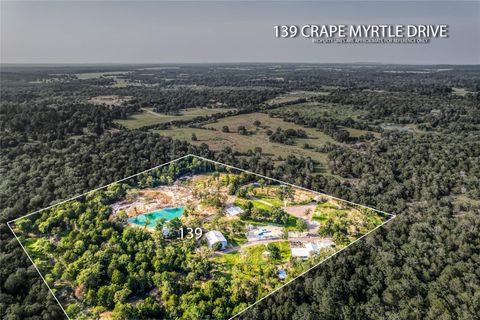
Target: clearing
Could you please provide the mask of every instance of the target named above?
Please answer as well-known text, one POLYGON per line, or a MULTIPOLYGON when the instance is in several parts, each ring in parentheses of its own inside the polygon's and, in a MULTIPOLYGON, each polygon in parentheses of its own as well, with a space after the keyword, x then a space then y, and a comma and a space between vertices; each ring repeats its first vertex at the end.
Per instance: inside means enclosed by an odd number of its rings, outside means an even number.
POLYGON ((176 139, 186 140, 194 144, 199 145, 206 142, 212 150, 221 150, 226 147, 230 147, 235 150, 245 152, 256 147, 261 147, 264 154, 285 158, 289 155, 294 154, 298 156, 310 157, 326 166, 328 160, 326 154, 303 148, 303 144, 306 143, 312 147, 322 147, 326 142, 336 143, 331 137, 313 128, 307 128, 293 123, 287 122, 279 118, 272 118, 264 113, 250 113, 220 119, 215 123, 207 124, 200 128, 173 128, 165 130, 155 130, 162 135, 169 136, 176 139), (275 131, 278 127, 285 129, 300 129, 305 131, 309 138, 303 139, 295 139, 295 145, 289 145, 271 142, 267 134, 267 130, 275 131), (239 126, 243 126, 253 134, 243 135, 236 132, 239 126), (230 132, 222 132, 223 126, 228 126, 230 132), (191 141, 192 133, 197 136, 197 141, 191 141), (252 124, 257 120, 262 123, 258 126, 252 124))
POLYGON ((143 112, 141 113, 130 116, 128 119, 122 120, 116 120, 115 122, 130 129, 137 129, 146 126, 155 124, 166 123, 177 120, 190 120, 200 116, 206 116, 211 115, 217 113, 225 113, 236 109, 231 108, 192 108, 180 110, 180 115, 171 115, 158 113, 152 110, 154 108, 142 108, 143 112))

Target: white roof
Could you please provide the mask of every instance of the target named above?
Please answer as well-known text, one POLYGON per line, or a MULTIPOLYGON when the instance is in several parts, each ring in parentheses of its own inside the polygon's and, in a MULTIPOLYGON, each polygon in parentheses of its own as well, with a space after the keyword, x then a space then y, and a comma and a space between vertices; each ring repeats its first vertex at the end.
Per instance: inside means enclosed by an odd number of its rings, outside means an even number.
POLYGON ((310 250, 304 247, 303 248, 293 247, 295 248, 291 248, 291 255, 294 257, 309 257, 311 253, 310 254, 310 250))
POLYGON ((208 244, 211 244, 209 245, 219 242, 227 242, 227 241, 221 232, 214 230, 213 230, 206 233, 205 236, 208 244))
POLYGON ((244 210, 237 206, 233 206, 231 207, 230 207, 225 210, 227 213, 228 214, 233 216, 244 212, 244 210))
POLYGON ((318 253, 320 248, 319 247, 316 243, 312 243, 308 242, 310 243, 306 243, 305 248, 308 249, 309 252, 314 253, 318 253))
POLYGON ((335 244, 334 243, 331 239, 322 239, 321 241, 317 242, 318 247, 321 249, 329 247, 335 244))
POLYGON ((308 257, 312 254, 318 253, 321 249, 327 248, 334 244, 334 242, 330 239, 322 239, 321 241, 317 242, 309 242, 305 243, 304 247, 292 247, 291 250, 291 255, 295 257, 308 257))

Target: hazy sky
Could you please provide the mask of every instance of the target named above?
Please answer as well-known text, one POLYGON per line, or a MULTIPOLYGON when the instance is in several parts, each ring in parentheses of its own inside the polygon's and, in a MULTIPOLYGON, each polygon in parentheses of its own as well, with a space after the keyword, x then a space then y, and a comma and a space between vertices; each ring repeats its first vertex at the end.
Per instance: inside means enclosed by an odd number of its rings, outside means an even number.
POLYGON ((464 64, 480 64, 480 2, 295 2, 137 2, 75 2, 71 1, 55 2, 7 2, 1 1, 1 63, 146 63, 191 62, 371 62, 428 64, 443 63, 464 64), (446 39, 433 39, 429 45, 360 45, 314 44, 305 38, 285 39, 276 39, 273 27, 278 24, 449 24, 450 37, 446 39))

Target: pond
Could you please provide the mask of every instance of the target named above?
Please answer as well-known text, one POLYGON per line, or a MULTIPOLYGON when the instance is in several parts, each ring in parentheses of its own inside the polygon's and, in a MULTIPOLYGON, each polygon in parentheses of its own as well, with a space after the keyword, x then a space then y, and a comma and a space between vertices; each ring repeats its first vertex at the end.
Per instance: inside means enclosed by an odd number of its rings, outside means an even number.
POLYGON ((144 226, 148 219, 149 223, 147 224, 147 228, 155 228, 157 220, 161 218, 168 220, 181 217, 184 211, 184 207, 179 207, 175 208, 167 208, 160 210, 153 211, 148 213, 129 218, 127 222, 135 224, 142 226, 144 226))

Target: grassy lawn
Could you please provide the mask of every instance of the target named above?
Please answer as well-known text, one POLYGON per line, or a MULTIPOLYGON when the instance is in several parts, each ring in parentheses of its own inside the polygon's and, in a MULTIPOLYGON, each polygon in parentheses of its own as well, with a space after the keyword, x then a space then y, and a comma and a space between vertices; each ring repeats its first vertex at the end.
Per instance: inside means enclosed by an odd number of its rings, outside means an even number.
POLYGON ((128 74, 128 71, 113 71, 109 72, 92 72, 78 73, 74 75, 76 75, 78 79, 82 80, 97 79, 103 76, 104 77, 115 76, 119 75, 128 74))
POLYGON ((291 254, 290 246, 288 241, 278 241, 272 242, 278 246, 280 250, 281 257, 280 261, 273 262, 262 254, 267 250, 266 244, 260 244, 244 248, 238 251, 217 256, 211 259, 216 263, 223 264, 232 267, 241 263, 243 264, 258 265, 264 264, 269 265, 273 263, 284 263, 290 260, 291 254))
POLYGON ((235 246, 239 246, 244 244, 248 241, 245 235, 243 234, 238 234, 237 236, 236 234, 234 238, 231 238, 227 237, 227 240, 230 245, 235 246))
POLYGON ((472 94, 475 92, 469 91, 464 88, 453 87, 452 90, 453 90, 453 94, 460 96, 465 96, 469 93, 473 93, 472 94))
POLYGON ((128 128, 129 129, 135 129, 140 128, 144 126, 163 123, 167 123, 176 120, 189 120, 199 116, 204 116, 222 112, 227 112, 235 109, 230 108, 195 108, 185 109, 180 111, 180 115, 170 115, 158 113, 154 112, 152 108, 144 108, 142 113, 135 114, 124 120, 116 120, 115 122, 128 128))
POLYGON ((324 202, 326 203, 321 203, 317 205, 316 210, 319 210, 321 208, 330 208, 335 209, 339 208, 335 205, 329 202, 324 202))
POLYGON ((378 137, 380 137, 380 133, 371 131, 363 130, 353 128, 345 127, 341 127, 344 129, 349 133, 351 137, 359 137, 366 134, 370 132, 371 133, 375 136, 378 137))
POLYGON ((323 222, 327 220, 328 219, 326 215, 325 214, 321 214, 320 212, 320 214, 316 213, 313 217, 312 219, 316 221, 323 222))
POLYGON ((269 203, 273 205, 274 206, 281 207, 285 204, 280 199, 276 197, 262 196, 257 196, 257 198, 261 200, 269 203))
POLYGON ((272 208, 272 206, 269 206, 257 200, 254 200, 237 198, 234 203, 234 205, 239 206, 243 208, 245 208, 247 204, 247 202, 251 202, 255 208, 267 211, 270 211, 272 208))
POLYGON ((272 206, 268 206, 268 205, 261 202, 257 200, 251 200, 252 203, 255 208, 263 210, 270 211, 272 208, 272 206))
MULTIPOLYGON (((284 121, 279 118, 272 118, 263 113, 252 113, 223 118, 215 123, 205 125, 206 128, 214 128, 216 131, 197 128, 173 128, 165 130, 154 130, 162 135, 169 136, 176 139, 185 140, 197 145, 204 143, 208 144, 211 149, 217 151, 228 147, 241 152, 245 152, 249 150, 253 150, 255 146, 261 147, 264 154, 276 157, 280 156, 285 159, 288 155, 294 154, 298 156, 310 157, 325 166, 328 161, 327 154, 316 152, 310 149, 304 149, 302 144, 307 143, 313 147, 319 147, 328 142, 336 143, 331 137, 313 128, 306 128, 300 125, 284 121), (304 139, 295 139, 295 145, 288 145, 270 142, 269 137, 266 133, 267 129, 274 130, 279 127, 286 129, 291 128, 304 130, 310 138, 304 139), (245 126, 248 131, 255 132, 250 135, 240 135, 236 131, 239 126, 245 126), (231 131, 226 133, 221 131, 223 126, 228 126, 231 131), (192 132, 196 134, 198 141, 191 141, 192 132), (252 124, 256 120, 261 121, 261 126, 257 127, 252 124)), ((323 167, 316 168, 321 171, 323 167)))
POLYGON ((239 251, 237 251, 235 252, 229 253, 217 256, 212 259, 214 262, 226 265, 230 268, 238 264, 240 260, 240 255, 239 251))
POLYGON ((289 214, 287 222, 285 225, 285 229, 286 227, 289 231, 293 231, 297 230, 296 224, 298 219, 298 218, 295 217, 289 214))
MULTIPOLYGON (((264 244, 257 245, 245 248, 241 252, 245 255, 244 260, 249 263, 253 264, 264 263, 271 263, 270 259, 264 257, 263 254, 267 250, 267 246, 268 245, 264 244)), ((280 250, 281 257, 280 261, 275 261, 278 263, 283 263, 288 261, 290 257, 291 253, 290 248, 288 241, 279 241, 277 242, 272 242, 272 244, 276 244, 280 250)))
POLYGON ((293 231, 297 230, 296 226, 297 218, 289 214, 288 217, 287 223, 285 225, 267 221, 261 221, 253 220, 249 219, 241 220, 245 225, 260 226, 270 225, 273 226, 284 227, 288 229, 289 231, 293 231))
POLYGON ((326 91, 294 91, 283 94, 268 101, 267 100, 267 104, 273 105, 278 104, 296 101, 300 99, 304 99, 320 95, 326 95, 330 94, 330 92, 325 90, 326 91))

